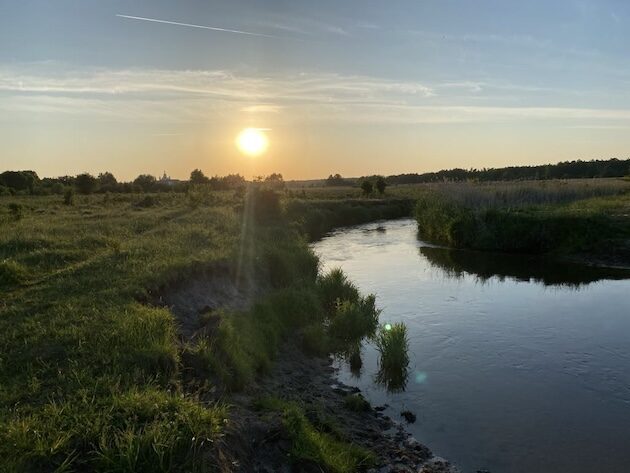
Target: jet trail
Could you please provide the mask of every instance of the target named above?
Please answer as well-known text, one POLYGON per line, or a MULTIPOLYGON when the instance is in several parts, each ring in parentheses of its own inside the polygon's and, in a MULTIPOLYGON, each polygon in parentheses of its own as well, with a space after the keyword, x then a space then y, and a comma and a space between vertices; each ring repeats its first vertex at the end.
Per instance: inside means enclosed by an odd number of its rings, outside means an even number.
POLYGON ((116 14, 117 17, 134 20, 144 21, 181 26, 196 28, 229 33, 245 35, 251 36, 272 38, 279 39, 294 39, 292 38, 286 38, 267 34, 238 30, 216 27, 201 25, 178 22, 174 21, 127 15, 120 14, 116 14))

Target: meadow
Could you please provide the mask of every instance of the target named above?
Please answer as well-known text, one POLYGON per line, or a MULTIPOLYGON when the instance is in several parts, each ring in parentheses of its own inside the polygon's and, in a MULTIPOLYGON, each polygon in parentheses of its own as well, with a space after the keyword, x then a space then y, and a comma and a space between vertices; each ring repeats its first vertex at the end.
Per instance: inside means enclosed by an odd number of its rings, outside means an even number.
MULTIPOLYGON (((372 296, 363 296, 341 272, 322 274, 308 243, 336 227, 412 215, 415 209, 422 237, 453 246, 524 251, 583 250, 605 241, 627 241, 630 183, 620 180, 591 180, 525 183, 400 185, 388 188, 384 196, 364 197, 360 188, 302 188, 278 192, 252 187, 247 193, 211 190, 206 186, 191 186, 187 193, 74 195, 70 202, 63 196, 5 196, 0 199, 0 453, 3 471, 226 471, 231 425, 230 393, 244 390, 270 370, 286 339, 300 339, 303 352, 320 357, 335 352, 352 360, 362 339, 371 337, 383 353, 384 384, 395 390, 404 387, 407 341, 404 326, 385 333, 377 320, 379 311, 372 296), (252 303, 246 307, 213 311, 201 317, 202 329, 192 337, 183 335, 177 316, 161 300, 171 287, 213 273, 243 291, 252 290, 252 303)), ((281 412, 298 461, 301 455, 334 472, 349 472, 373 462, 374 456, 310 422, 300 407, 280 394, 264 408, 281 412)), ((358 410, 355 398, 348 403, 358 410)))
MULTIPOLYGON (((325 355, 355 340, 339 339, 328 327, 346 327, 357 338, 376 333, 379 316, 372 297, 364 297, 340 274, 322 275, 307 242, 334 226, 408 214, 411 206, 400 202, 299 200, 270 191, 216 192, 200 186, 185 193, 75 195, 72 205, 65 204, 63 196, 15 196, 3 198, 0 204, 0 449, 3 471, 197 471, 222 468, 223 439, 230 428, 229 393, 244 389, 269 368, 283 341, 291 334, 305 333, 305 348, 325 355), (214 312, 202 337, 182 338, 175 315, 158 301, 167 288, 207 272, 220 272, 236 286, 246 279, 258 286, 256 302, 248 309, 214 312)), ((316 450, 329 471, 350 471, 369 454, 350 447, 342 459, 328 458, 326 452, 338 452, 344 440, 318 434, 294 407, 290 408, 295 443, 310 454, 316 450)))

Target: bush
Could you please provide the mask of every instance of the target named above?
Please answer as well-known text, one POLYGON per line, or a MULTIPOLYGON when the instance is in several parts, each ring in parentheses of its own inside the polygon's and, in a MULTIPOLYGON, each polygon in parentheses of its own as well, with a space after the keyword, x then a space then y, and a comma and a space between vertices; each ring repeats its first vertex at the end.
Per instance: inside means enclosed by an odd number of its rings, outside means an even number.
POLYGON ((275 191, 271 189, 265 189, 253 188, 250 192, 249 196, 250 202, 249 204, 256 221, 260 223, 276 222, 282 213, 280 203, 280 195, 275 191))
POLYGON ((373 185, 370 181, 366 179, 361 183, 361 187, 362 191, 365 196, 369 196, 372 194, 373 190, 373 185))
POLYGON ((75 182, 75 186, 78 192, 82 194, 90 194, 94 192, 97 188, 98 182, 96 178, 90 174, 85 173, 76 176, 75 182))
POLYGON ((23 206, 17 203, 10 203, 8 206, 10 214, 14 221, 15 220, 20 220, 23 216, 23 206))
POLYGON ((5 260, 0 262, 0 287, 5 288, 15 286, 21 284, 26 280, 27 272, 23 266, 12 260, 5 260))
POLYGON ((379 194, 383 195, 387 186, 385 179, 381 176, 380 176, 376 179, 375 186, 376 188, 379 193, 379 194))
POLYGON ((69 187, 65 189, 64 194, 63 203, 68 206, 69 206, 73 205, 74 201, 74 189, 71 187, 69 187))
POLYGON ((216 202, 216 197, 213 192, 210 186, 201 184, 191 184, 187 189, 187 193, 188 203, 191 208, 196 208, 202 205, 210 205, 216 202))
POLYGON ((148 195, 143 198, 135 203, 134 206, 138 208, 149 208, 155 206, 159 204, 159 200, 154 196, 150 195, 148 195))

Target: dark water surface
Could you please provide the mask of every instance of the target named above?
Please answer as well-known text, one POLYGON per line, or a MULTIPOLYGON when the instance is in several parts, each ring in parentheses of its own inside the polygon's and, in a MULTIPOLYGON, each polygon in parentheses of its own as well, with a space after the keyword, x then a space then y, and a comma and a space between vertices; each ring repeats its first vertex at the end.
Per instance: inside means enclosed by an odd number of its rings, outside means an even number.
POLYGON ((491 472, 572 472, 630 472, 630 281, 626 272, 599 270, 537 258, 432 248, 417 239, 416 223, 410 219, 358 226, 336 232, 313 245, 325 268, 341 267, 364 293, 376 293, 383 323, 404 322, 409 330, 411 365, 406 391, 392 394, 373 382, 378 368, 377 353, 372 345, 363 346, 363 369, 358 377, 342 362, 340 373, 341 381, 360 387, 373 404, 389 403, 388 414, 397 419, 401 409, 409 409, 418 415, 410 431, 437 454, 454 462, 466 473, 488 468, 491 472))

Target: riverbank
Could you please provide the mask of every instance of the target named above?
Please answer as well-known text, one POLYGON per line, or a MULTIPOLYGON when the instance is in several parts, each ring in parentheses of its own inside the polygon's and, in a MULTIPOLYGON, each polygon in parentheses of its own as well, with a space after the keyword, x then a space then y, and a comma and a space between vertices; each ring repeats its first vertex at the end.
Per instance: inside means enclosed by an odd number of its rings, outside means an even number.
POLYGON ((609 196, 583 198, 589 193, 575 193, 567 195, 553 203, 536 203, 546 201, 544 194, 533 200, 518 201, 520 195, 508 196, 498 199, 486 188, 469 189, 464 195, 449 194, 439 191, 428 192, 417 200, 415 212, 420 237, 428 241, 455 248, 533 254, 552 254, 591 264, 621 267, 630 267, 630 193, 627 189, 614 187, 609 196))
MULTIPOLYGON (((340 409, 328 362, 300 354, 304 349, 319 356, 346 342, 324 328, 338 297, 343 311, 335 320, 352 328, 357 322, 363 331, 375 330, 376 307, 342 279, 323 285, 317 261, 306 245, 308 222, 317 221, 318 232, 335 225, 409 214, 409 203, 381 200, 303 204, 297 218, 288 218, 277 195, 263 191, 251 201, 230 193, 206 192, 191 197, 183 195, 85 197, 68 206, 54 198, 19 198, 20 213, 0 214, 3 233, 0 240, 2 305, 0 309, 0 342, 6 355, 0 359, 0 456, 7 471, 144 471, 235 470, 255 452, 247 444, 249 428, 246 421, 254 416, 284 425, 292 452, 285 465, 316 464, 335 472, 366 470, 396 459, 369 452, 407 439, 376 435, 384 421, 370 409, 355 416, 374 428, 371 443, 359 437, 358 429, 334 432, 311 416, 306 399, 288 397, 283 385, 295 385, 294 392, 314 392, 335 412, 340 409), (301 363, 289 371, 306 370, 317 383, 274 375, 284 360, 301 363), (254 410, 249 400, 267 400, 266 413, 254 410), (288 340, 304 340, 299 351, 285 346, 288 340)), ((407 456, 417 464, 429 453, 414 444, 407 456)), ((350 413, 338 417, 338 423, 358 426, 350 413)))
MULTIPOLYGON (((221 450, 223 464, 218 465, 222 470, 243 472, 326 471, 343 473, 356 471, 445 473, 458 471, 446 461, 436 456, 407 433, 401 419, 392 419, 382 413, 386 406, 371 406, 361 395, 359 390, 345 385, 337 380, 332 357, 325 352, 314 354, 308 348, 305 331, 298 327, 289 336, 279 340, 274 355, 264 373, 234 385, 228 385, 234 378, 223 379, 204 394, 204 403, 229 402, 227 438, 221 450)), ((257 315, 255 304, 264 304, 270 311, 279 301, 264 280, 250 281, 247 287, 236 285, 224 267, 213 271, 207 271, 163 290, 155 301, 169 308, 175 316, 185 348, 184 364, 190 372, 188 384, 214 378, 202 361, 194 357, 191 348, 203 341, 218 337, 217 328, 221 323, 217 318, 239 316, 226 311, 247 311, 252 318, 257 315)), ((243 350, 246 345, 256 343, 245 328, 245 339, 237 341, 232 350, 243 350)), ((216 353, 229 368, 236 368, 226 353, 216 353)), ((311 307, 308 312, 317 312, 317 308, 311 307)), ((320 337, 331 337, 322 331, 320 337)))

